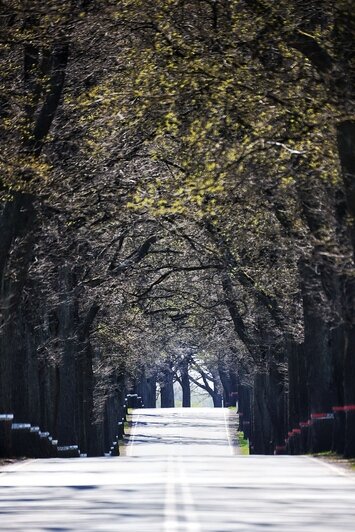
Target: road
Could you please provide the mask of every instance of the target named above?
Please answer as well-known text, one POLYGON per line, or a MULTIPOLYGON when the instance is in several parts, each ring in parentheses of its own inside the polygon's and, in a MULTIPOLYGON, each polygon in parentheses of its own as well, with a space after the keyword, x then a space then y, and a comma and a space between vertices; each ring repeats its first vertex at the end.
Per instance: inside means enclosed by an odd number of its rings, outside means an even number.
POLYGON ((241 456, 234 445, 233 438, 232 414, 226 409, 160 409, 135 411, 131 436, 125 450, 125 455, 117 458, 95 458, 34 460, 6 467, 0 475, 0 530, 36 531, 177 532, 230 532, 243 531, 316 532, 355 531, 355 475, 308 457, 268 456, 241 456))

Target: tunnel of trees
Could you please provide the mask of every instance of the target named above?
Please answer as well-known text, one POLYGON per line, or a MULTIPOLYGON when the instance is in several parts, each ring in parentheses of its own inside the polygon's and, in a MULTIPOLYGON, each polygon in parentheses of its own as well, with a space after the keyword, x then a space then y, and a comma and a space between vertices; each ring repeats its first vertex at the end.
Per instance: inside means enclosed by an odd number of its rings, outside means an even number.
POLYGON ((156 383, 160 384, 163 406, 172 406, 172 382, 178 379, 183 389, 183 406, 189 406, 189 386, 197 371, 201 382, 215 394, 214 406, 238 402, 240 428, 248 436, 252 453, 313 452, 331 450, 355 457, 355 279, 354 275, 355 215, 354 13, 352 0, 97 0, 1 0, 0 7, 1 78, 0 83, 0 277, 0 413, 13 413, 17 421, 41 425, 63 444, 77 443, 88 454, 102 455, 126 390, 141 393, 146 406, 155 406, 156 383))

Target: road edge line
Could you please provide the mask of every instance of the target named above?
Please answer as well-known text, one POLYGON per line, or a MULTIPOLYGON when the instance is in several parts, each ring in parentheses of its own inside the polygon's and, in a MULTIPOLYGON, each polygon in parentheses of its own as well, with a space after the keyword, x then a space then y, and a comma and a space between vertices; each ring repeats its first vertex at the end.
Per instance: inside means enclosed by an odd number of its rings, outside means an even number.
POLYGON ((331 464, 320 459, 316 457, 311 456, 303 455, 303 457, 316 463, 319 464, 328 469, 343 477, 348 478, 354 482, 355 482, 355 477, 352 473, 342 469, 341 467, 336 465, 337 464, 331 464))

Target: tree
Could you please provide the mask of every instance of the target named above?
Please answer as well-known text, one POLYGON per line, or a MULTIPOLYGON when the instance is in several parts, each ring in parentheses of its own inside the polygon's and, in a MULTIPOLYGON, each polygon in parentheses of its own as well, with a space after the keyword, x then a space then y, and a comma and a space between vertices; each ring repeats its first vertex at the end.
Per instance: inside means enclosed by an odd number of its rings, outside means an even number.
POLYGON ((4 81, 0 89, 3 120, 2 193, 0 264, 2 276, 1 383, 0 408, 47 427, 63 441, 77 441, 92 454, 101 452, 112 431, 121 394, 127 386, 140 391, 152 405, 157 381, 166 384, 168 406, 172 404, 172 381, 178 377, 184 385, 187 406, 189 364, 199 364, 208 388, 213 380, 226 401, 230 393, 238 392, 241 423, 255 452, 307 451, 306 434, 310 432, 311 450, 330 449, 333 425, 337 428, 334 446, 348 455, 354 455, 353 324, 354 266, 353 205, 352 23, 350 2, 273 2, 258 0, 123 1, 119 4, 96 1, 22 5, 10 0, 3 5, 4 81))

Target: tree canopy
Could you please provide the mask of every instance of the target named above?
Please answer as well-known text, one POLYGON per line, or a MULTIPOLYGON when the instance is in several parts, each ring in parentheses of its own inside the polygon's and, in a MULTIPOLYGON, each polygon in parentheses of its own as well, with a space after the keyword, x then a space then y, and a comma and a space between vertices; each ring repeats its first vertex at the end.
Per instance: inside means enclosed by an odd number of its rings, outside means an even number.
MULTIPOLYGON (((271 452, 285 447, 288 433, 322 413, 339 416, 341 437, 332 441, 342 453, 355 454, 355 404, 354 295, 355 196, 354 191, 354 19, 351 1, 190 0, 121 0, 69 0, 65 1, 3 0, 0 7, 2 79, 0 86, 1 150, 1 324, 0 411, 13 411, 20 420, 41 423, 64 440, 77 441, 94 452, 101 452, 105 424, 109 426, 123 388, 146 388, 148 382, 182 379, 191 364, 213 377, 227 400, 238 388, 240 409, 253 452, 271 452)), ((328 445, 328 418, 312 425, 312 445, 316 450, 328 445)))

